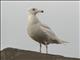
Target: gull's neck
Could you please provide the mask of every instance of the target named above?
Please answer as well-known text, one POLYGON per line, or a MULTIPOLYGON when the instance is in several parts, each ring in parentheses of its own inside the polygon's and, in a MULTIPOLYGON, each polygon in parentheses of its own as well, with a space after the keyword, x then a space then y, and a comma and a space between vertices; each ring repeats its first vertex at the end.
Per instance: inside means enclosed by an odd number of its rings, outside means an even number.
POLYGON ((30 25, 34 24, 39 23, 39 21, 36 15, 32 14, 29 14, 28 17, 28 25, 30 25))

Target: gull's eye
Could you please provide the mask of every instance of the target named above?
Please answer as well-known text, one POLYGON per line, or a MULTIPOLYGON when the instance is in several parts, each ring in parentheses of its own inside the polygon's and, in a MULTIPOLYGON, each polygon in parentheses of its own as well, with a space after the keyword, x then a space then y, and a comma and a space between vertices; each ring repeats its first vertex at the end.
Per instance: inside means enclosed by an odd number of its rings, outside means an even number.
POLYGON ((31 9, 34 11, 35 11, 35 8, 31 9))

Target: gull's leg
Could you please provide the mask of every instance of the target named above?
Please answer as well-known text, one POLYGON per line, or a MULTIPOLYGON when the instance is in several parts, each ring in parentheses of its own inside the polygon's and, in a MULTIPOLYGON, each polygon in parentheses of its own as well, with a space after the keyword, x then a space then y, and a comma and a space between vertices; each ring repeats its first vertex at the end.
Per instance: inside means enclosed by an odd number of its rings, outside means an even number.
POLYGON ((46 54, 48 54, 48 47, 47 42, 45 42, 46 50, 46 54))
POLYGON ((42 47, 40 42, 40 54, 41 52, 41 47, 42 47))

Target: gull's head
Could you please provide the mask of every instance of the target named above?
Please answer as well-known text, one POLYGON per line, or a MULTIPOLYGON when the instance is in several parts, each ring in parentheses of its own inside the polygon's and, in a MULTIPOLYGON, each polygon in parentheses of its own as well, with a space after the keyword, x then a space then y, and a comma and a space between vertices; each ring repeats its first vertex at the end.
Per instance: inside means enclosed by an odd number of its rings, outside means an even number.
POLYGON ((44 11, 43 10, 39 10, 36 8, 31 8, 30 10, 29 8, 29 12, 28 10, 29 14, 35 15, 39 13, 43 13, 44 11))

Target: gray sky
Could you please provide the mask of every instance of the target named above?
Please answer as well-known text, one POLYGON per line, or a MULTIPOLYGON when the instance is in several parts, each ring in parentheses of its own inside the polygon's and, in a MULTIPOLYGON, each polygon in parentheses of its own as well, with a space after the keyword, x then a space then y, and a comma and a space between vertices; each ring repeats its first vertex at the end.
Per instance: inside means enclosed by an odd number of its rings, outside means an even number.
MULTIPOLYGON (((38 16, 41 22, 47 24, 56 34, 59 38, 64 40, 65 41, 71 42, 70 43, 58 45, 52 44, 52 45, 50 44, 48 49, 50 54, 65 55, 63 56, 72 57, 79 57, 79 28, 78 24, 79 20, 79 11, 78 2, 53 2, 55 1, 51 2, 26 2, 28 1, 20 2, 12 2, 4 1, 6 2, 1 2, 1 31, 2 29, 1 34, 1 49, 8 47, 12 47, 21 49, 35 51, 39 52, 39 43, 31 39, 27 34, 26 27, 27 29, 27 17, 28 13, 27 10, 34 7, 40 9, 44 10, 44 13, 43 14, 39 14, 38 16)), ((45 52, 45 46, 43 46, 42 51, 44 54, 45 52)))

